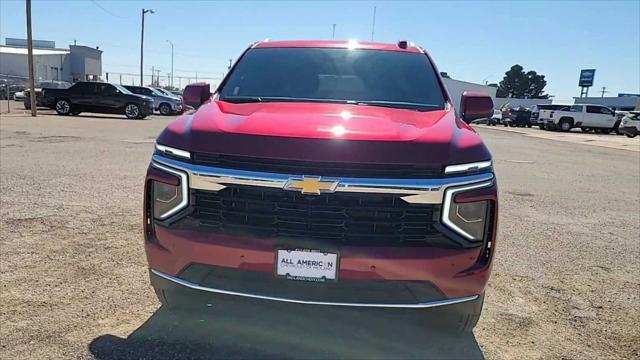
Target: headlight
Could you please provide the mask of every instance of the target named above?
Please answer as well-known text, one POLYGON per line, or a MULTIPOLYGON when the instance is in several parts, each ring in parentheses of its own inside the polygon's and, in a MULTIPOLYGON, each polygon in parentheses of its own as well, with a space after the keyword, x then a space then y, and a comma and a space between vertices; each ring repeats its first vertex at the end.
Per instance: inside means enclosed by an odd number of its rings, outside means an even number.
POLYGON ((489 212, 489 201, 485 200, 473 202, 458 203, 454 202, 454 195, 458 193, 490 186, 493 182, 485 182, 462 187, 446 189, 442 215, 442 221, 452 230, 466 238, 473 241, 479 241, 483 240, 485 231, 485 226, 489 212))
POLYGON ((152 184, 153 190, 153 211, 155 219, 163 220, 175 214, 186 207, 188 203, 188 196, 187 175, 180 171, 166 167, 157 163, 153 163, 152 166, 173 175, 177 176, 180 180, 179 185, 174 185, 154 180, 152 184))

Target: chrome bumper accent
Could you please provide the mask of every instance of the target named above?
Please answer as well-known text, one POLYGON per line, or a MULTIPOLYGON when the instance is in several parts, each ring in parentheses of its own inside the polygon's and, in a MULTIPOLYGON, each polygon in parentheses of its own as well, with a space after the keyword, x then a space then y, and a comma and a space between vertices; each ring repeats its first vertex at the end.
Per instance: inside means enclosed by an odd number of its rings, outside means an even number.
MULTIPOLYGON (((484 173, 475 175, 457 177, 430 179, 390 179, 368 178, 322 178, 329 180, 338 180, 339 184, 334 191, 339 192, 376 193, 399 194, 406 195, 401 198, 409 203, 432 204, 442 204, 444 197, 444 193, 447 188, 482 182, 492 181, 495 176, 491 173, 484 173)), ((278 188, 283 189, 292 176, 311 175, 314 174, 288 174, 257 172, 204 166, 184 162, 154 154, 151 161, 181 170, 188 174, 190 188, 217 191, 225 188, 225 184, 256 186, 278 188)))
POLYGON ((199 285, 162 272, 151 268, 152 273, 171 282, 184 286, 191 289, 214 293, 250 298, 291 303, 311 305, 341 306, 348 307, 362 307, 385 308, 429 308, 456 304, 476 300, 480 297, 476 295, 465 297, 448 299, 431 301, 419 303, 397 304, 371 303, 354 303, 332 302, 298 300, 253 294, 237 292, 220 289, 205 287, 199 285))

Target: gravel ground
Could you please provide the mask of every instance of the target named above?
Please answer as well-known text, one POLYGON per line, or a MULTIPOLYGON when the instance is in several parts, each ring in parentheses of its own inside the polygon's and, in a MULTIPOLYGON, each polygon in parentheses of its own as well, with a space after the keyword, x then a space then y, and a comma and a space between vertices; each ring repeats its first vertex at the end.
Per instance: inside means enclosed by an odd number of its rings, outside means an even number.
MULTIPOLYGON (((123 358, 264 357, 270 358, 335 357, 540 359, 557 358, 569 359, 640 358, 640 260, 640 155, 637 151, 619 150, 478 127, 494 155, 500 190, 500 227, 495 264, 481 320, 474 333, 460 338, 438 333, 427 320, 405 313, 342 312, 338 310, 256 303, 217 304, 199 313, 174 313, 161 309, 149 285, 141 233, 142 184, 155 137, 170 119, 154 116, 138 122, 112 116, 63 117, 46 115, 34 119, 13 112, 0 120, 0 287, 0 358, 82 358, 115 359, 123 358)), ((627 139, 632 146, 640 146, 638 139, 627 139)))

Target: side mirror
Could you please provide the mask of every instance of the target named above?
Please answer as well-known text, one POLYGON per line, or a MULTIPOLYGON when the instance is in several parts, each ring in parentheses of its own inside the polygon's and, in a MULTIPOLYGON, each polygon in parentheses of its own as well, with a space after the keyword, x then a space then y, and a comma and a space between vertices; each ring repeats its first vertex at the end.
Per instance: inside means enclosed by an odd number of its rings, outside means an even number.
POLYGON ((204 103, 209 100, 211 96, 210 87, 209 83, 197 83, 195 84, 191 84, 186 86, 183 93, 183 97, 184 103, 195 108, 197 108, 204 103))
POLYGON ((490 117, 493 112, 493 103, 492 99, 488 94, 479 92, 463 92, 461 99, 460 110, 463 121, 469 123, 475 119, 486 118, 490 117))

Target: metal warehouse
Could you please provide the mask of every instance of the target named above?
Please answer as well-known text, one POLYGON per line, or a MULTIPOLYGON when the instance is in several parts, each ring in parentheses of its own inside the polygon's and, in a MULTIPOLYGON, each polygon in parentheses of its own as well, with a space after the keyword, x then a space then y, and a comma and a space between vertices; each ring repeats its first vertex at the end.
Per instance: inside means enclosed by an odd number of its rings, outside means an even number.
MULTIPOLYGON (((36 81, 57 80, 72 82, 87 80, 92 81, 99 80, 102 70, 102 49, 78 45, 70 45, 68 49, 56 48, 53 41, 34 41, 34 73, 36 81)), ((26 46, 26 40, 6 38, 5 45, 0 45, 0 78, 21 79, 28 80, 28 50, 26 46)))

